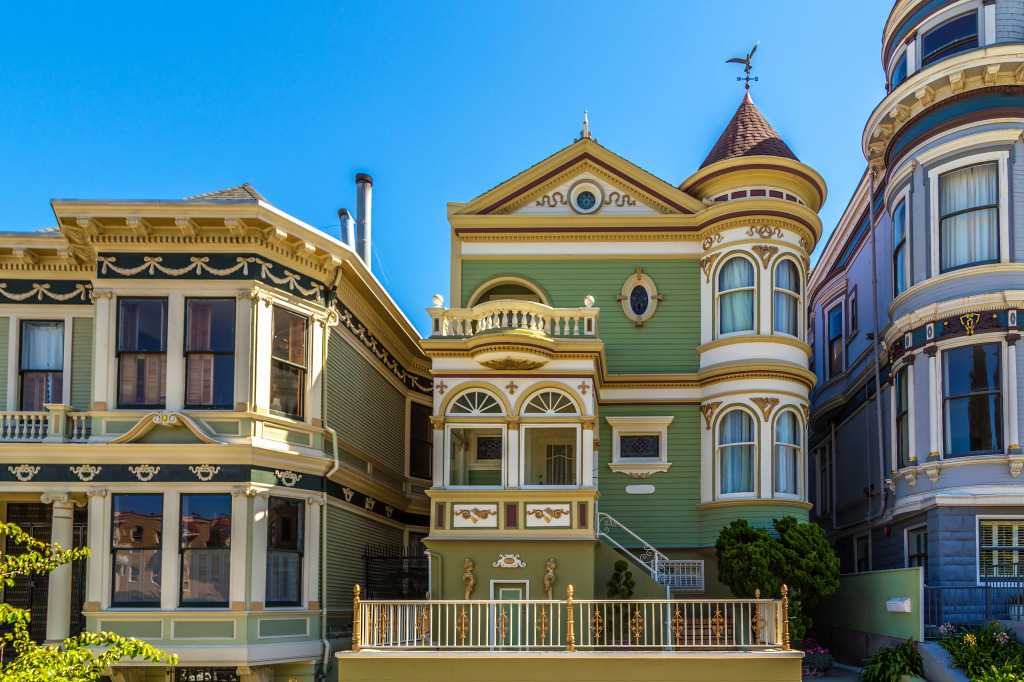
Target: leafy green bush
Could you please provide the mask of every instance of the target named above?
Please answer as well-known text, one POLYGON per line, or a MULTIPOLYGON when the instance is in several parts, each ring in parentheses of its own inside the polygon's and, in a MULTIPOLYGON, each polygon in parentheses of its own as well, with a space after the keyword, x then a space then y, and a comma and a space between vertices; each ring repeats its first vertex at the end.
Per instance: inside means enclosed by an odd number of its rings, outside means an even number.
POLYGON ((790 604, 789 612, 791 641, 801 641, 813 622, 803 613, 805 609, 832 595, 839 586, 839 562, 821 527, 815 524, 798 522, 793 516, 772 520, 777 539, 764 529, 751 527, 746 520, 735 520, 727 527, 723 528, 716 543, 716 552, 719 580, 730 588, 735 596, 741 598, 752 598, 758 588, 763 598, 780 598, 782 584, 788 585, 790 604))
POLYGON ((1006 632, 996 620, 979 629, 943 627, 943 633, 948 635, 939 641, 940 645, 951 654, 956 667, 962 668, 970 679, 985 682, 1024 682, 1024 647, 1006 632))
POLYGON ((923 662, 913 639, 904 643, 895 647, 878 649, 867 658, 858 678, 858 682, 899 682, 903 676, 921 676, 923 672, 923 662))

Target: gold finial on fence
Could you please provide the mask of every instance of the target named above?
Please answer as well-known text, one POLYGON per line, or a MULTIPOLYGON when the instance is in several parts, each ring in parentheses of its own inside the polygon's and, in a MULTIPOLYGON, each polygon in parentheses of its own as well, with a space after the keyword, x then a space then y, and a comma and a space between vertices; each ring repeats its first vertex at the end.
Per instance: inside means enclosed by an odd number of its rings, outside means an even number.
POLYGON ((790 650, 789 621, 789 612, 788 587, 784 584, 781 589, 782 601, 782 646, 783 650, 790 650))
POLYGON ((760 599, 760 589, 755 589, 755 599, 760 599))
POLYGON ((567 625, 567 645, 566 652, 575 652, 575 644, 573 606, 573 588, 570 584, 567 589, 567 610, 568 614, 567 625))
POLYGON ((354 587, 353 616, 352 651, 360 651, 360 587, 357 583, 354 587))

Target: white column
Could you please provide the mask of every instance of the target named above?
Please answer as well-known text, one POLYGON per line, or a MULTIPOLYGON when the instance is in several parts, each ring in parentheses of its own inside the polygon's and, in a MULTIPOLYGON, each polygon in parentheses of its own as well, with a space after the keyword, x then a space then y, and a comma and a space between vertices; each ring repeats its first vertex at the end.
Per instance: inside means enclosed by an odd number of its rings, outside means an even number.
POLYGON ((433 486, 438 487, 444 487, 444 463, 445 459, 444 440, 444 421, 443 417, 430 417, 433 432, 432 470, 433 486))
POLYGON ((595 455, 593 446, 596 423, 596 419, 592 417, 588 417, 581 420, 582 429, 581 468, 582 473, 581 484, 584 487, 594 487, 594 459, 595 455))
POLYGON ((983 5, 984 28, 983 45, 990 45, 996 42, 996 7, 995 0, 986 0, 983 5))
POLYGON ((8 365, 6 369, 8 378, 8 388, 6 400, 6 410, 16 412, 19 408, 18 401, 20 393, 18 386, 18 362, 19 354, 15 349, 20 347, 20 343, 16 343, 15 340, 20 340, 19 318, 12 314, 8 321, 8 338, 10 342, 8 357, 8 365))
POLYGON ((908 78, 917 71, 916 44, 916 36, 907 43, 906 54, 907 74, 908 78))
POLYGON ((109 535, 104 532, 105 522, 109 515, 106 502, 109 498, 106 489, 98 488, 88 490, 88 525, 87 546, 91 549, 87 564, 86 603, 91 603, 101 608, 107 605, 104 593, 104 585, 109 583, 109 574, 104 569, 104 559, 109 556, 109 535))
POLYGON ((252 299, 245 297, 239 297, 236 302, 235 335, 235 375, 234 400, 236 407, 240 404, 248 404, 250 410, 252 406, 250 387, 251 360, 253 345, 252 314, 254 307, 252 299))
POLYGON ((506 476, 506 487, 511 488, 518 488, 521 484, 521 468, 520 464, 521 460, 520 451, 520 422, 518 418, 508 418, 506 422, 507 445, 505 458, 506 476))
POLYGON ((180 496, 178 492, 171 490, 163 493, 163 507, 161 556, 160 610, 174 610, 179 605, 179 554, 180 532, 180 496))
POLYGON ((763 415, 758 415, 760 436, 756 453, 756 477, 757 483, 755 491, 757 497, 764 498, 774 498, 773 473, 773 455, 774 451, 773 447, 774 435, 772 427, 771 414, 769 414, 768 420, 764 419, 763 415))
POLYGON ((238 487, 232 490, 231 515, 230 579, 229 594, 229 600, 230 608, 234 611, 245 610, 246 580, 247 574, 246 570, 248 551, 248 546, 246 541, 248 533, 249 517, 248 509, 249 499, 246 488, 238 487))
POLYGON ((253 526, 252 539, 253 545, 251 549, 250 596, 252 610, 263 610, 266 593, 266 573, 268 526, 268 507, 269 493, 263 493, 255 494, 252 507, 253 513, 252 520, 253 526))
POLYGON ((116 407, 116 397, 108 392, 112 389, 116 391, 117 371, 111 366, 116 348, 116 340, 113 317, 114 304, 108 291, 104 295, 97 295, 94 304, 94 342, 92 402, 104 405, 104 409, 112 409, 116 407))
POLYGON ((185 376, 184 363, 184 352, 185 304, 183 293, 178 292, 171 292, 168 296, 168 315, 166 357, 166 399, 165 403, 167 411, 178 411, 183 409, 185 396, 184 381, 185 376))
POLYGON ((1007 407, 1009 434, 1009 450, 1019 451, 1019 423, 1020 415, 1018 411, 1016 352, 1016 343, 1019 338, 1019 334, 1013 333, 1006 336, 1007 346, 1006 378, 1007 394, 1007 407))
MULTIPOLYGON (((58 642, 67 639, 70 634, 70 618, 72 583, 72 564, 65 564, 54 569, 48 576, 46 642, 58 642)), ((73 510, 75 505, 68 492, 43 494, 40 499, 45 504, 52 504, 51 542, 64 550, 72 548, 73 542, 73 510)))
POLYGON ((304 555, 304 573, 306 577, 305 602, 309 610, 317 610, 324 607, 319 602, 320 552, 320 537, 321 511, 324 501, 321 496, 307 498, 307 522, 308 536, 306 540, 304 555))
POLYGON ((308 420, 315 425, 323 425, 323 374, 325 370, 323 357, 326 329, 326 318, 313 318, 310 322, 310 343, 311 349, 309 362, 310 376, 308 383, 309 388, 309 398, 308 403, 309 407, 308 420))
POLYGON ((929 373, 929 447, 929 458, 939 456, 940 450, 939 439, 940 435, 939 402, 940 387, 936 354, 937 348, 933 345, 925 349, 928 355, 929 373))

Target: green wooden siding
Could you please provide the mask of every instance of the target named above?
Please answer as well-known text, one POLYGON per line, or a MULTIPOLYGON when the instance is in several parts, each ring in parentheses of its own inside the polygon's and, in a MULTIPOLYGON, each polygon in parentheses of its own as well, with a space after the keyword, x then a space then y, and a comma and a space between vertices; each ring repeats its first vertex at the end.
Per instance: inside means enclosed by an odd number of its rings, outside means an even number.
POLYGON ((79 410, 86 411, 90 409, 93 368, 93 332, 94 322, 92 318, 74 318, 72 322, 72 345, 70 399, 71 405, 79 410))
MULTIPOLYGON (((610 405, 601 407, 599 431, 600 446, 598 456, 598 485, 600 493, 599 511, 607 513, 658 548, 695 546, 699 544, 701 518, 695 507, 700 501, 700 440, 702 421, 698 405, 655 406, 637 405, 623 406, 610 405), (607 467, 612 460, 612 428, 604 418, 620 416, 674 416, 667 433, 669 471, 651 474, 646 480, 635 480, 623 473, 614 472, 607 467), (626 486, 639 485, 654 485, 655 493, 643 495, 626 494, 626 486)), ((629 546, 636 544, 634 540, 612 533, 613 537, 629 546)))
POLYGON ((327 575, 324 593, 326 606, 330 610, 350 610, 352 606, 353 585, 365 583, 364 549, 366 545, 379 544, 390 544, 401 545, 403 541, 403 530, 370 519, 334 505, 327 505, 326 520, 326 555, 327 575))
MULTIPOLYGON (((6 398, 8 389, 7 380, 7 369, 10 350, 10 317, 0 317, 0 395, 6 398)), ((15 403, 15 409, 18 409, 17 397, 15 403)), ((13 391, 18 389, 14 386, 13 391)), ((6 402, 3 407, 6 409, 6 402)))
POLYGON ((337 431, 339 439, 350 443, 355 447, 398 472, 405 472, 406 398, 340 336, 347 331, 341 330, 331 334, 325 376, 325 408, 326 424, 337 431))
POLYGON ((637 258, 622 260, 467 260, 462 263, 462 306, 466 305, 468 298, 477 287, 491 277, 502 274, 514 274, 532 279, 545 289, 554 307, 582 307, 584 296, 593 295, 600 312, 598 332, 605 345, 610 373, 677 373, 698 371, 699 359, 696 349, 700 342, 700 269, 697 259, 651 260, 637 258), (621 304, 616 298, 628 277, 633 274, 641 266, 663 296, 653 316, 640 328, 623 313, 621 304))
POLYGON ((773 519, 791 515, 801 522, 808 522, 808 510, 793 507, 758 505, 756 500, 752 500, 750 505, 722 507, 704 510, 700 514, 700 528, 701 534, 700 541, 701 545, 713 545, 716 541, 721 530, 736 518, 745 518, 751 526, 772 529, 772 523, 773 519))

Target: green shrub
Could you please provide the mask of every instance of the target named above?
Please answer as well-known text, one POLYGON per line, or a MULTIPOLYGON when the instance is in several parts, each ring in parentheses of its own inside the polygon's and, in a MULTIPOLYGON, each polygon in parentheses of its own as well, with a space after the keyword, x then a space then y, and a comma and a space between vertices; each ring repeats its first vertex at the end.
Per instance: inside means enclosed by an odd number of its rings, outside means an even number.
POLYGON ((607 597, 614 599, 627 599, 633 596, 634 590, 636 583, 632 576, 628 562, 624 560, 617 560, 614 565, 614 570, 612 575, 607 584, 607 597))
POLYGON ((943 627, 942 632, 947 635, 939 643, 952 656, 955 666, 961 668, 971 680, 978 680, 984 682, 1009 682, 1024 681, 1024 647, 1006 632, 996 620, 979 629, 943 627))
POLYGON ((834 667, 834 660, 828 649, 819 644, 816 640, 809 638, 803 642, 802 648, 804 652, 803 665, 814 671, 819 672, 826 673, 834 667))
POLYGON ((923 672, 923 662, 913 640, 909 640, 903 644, 890 648, 883 648, 876 651, 867 658, 858 678, 858 682, 899 682, 903 676, 921 676, 923 672))

